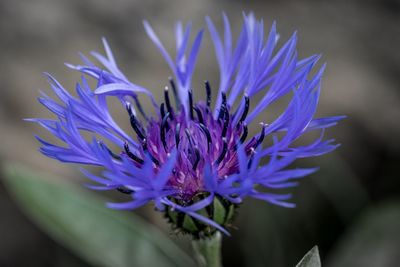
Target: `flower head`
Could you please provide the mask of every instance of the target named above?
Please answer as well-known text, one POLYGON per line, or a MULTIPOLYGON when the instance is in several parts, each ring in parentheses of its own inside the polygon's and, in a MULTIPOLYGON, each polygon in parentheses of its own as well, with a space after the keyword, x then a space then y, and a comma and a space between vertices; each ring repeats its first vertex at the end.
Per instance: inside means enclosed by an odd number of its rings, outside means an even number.
POLYGON ((192 79, 203 36, 202 30, 197 33, 191 46, 189 42, 192 30, 190 23, 185 27, 180 23, 176 23, 176 58, 171 57, 149 24, 144 22, 145 30, 168 64, 173 74, 164 90, 164 103, 157 103, 149 90, 128 80, 118 67, 107 42, 103 39, 106 56, 93 51, 92 56, 100 62, 101 66, 96 65, 82 54, 83 65, 66 65, 84 74, 82 80, 76 87, 77 97, 73 96, 48 74, 49 82, 59 101, 53 99, 44 94, 38 100, 55 115, 57 119, 32 119, 62 141, 64 146, 52 144, 37 137, 42 145, 40 150, 46 156, 67 162, 101 166, 103 170, 99 176, 82 169, 87 177, 98 184, 87 186, 97 190, 117 190, 130 196, 130 200, 123 203, 108 203, 109 208, 122 209, 133 209, 151 202, 180 230, 197 236, 212 235, 217 229, 226 233, 225 228, 230 224, 236 207, 248 196, 286 207, 293 207, 290 194, 280 194, 278 189, 297 186, 297 179, 314 172, 316 168, 288 169, 289 165, 299 158, 322 155, 335 149, 338 145, 332 140, 322 140, 324 129, 334 125, 343 117, 314 118, 319 96, 321 80, 325 65, 313 73, 314 67, 319 59, 317 55, 298 60, 296 49, 296 33, 281 47, 277 48, 279 38, 273 23, 268 38, 264 38, 264 24, 250 14, 244 16, 243 26, 237 41, 232 40, 231 29, 227 17, 223 15, 224 33, 221 38, 210 18, 206 18, 219 67, 220 77, 216 100, 212 99, 212 86, 206 81, 202 90, 192 88, 192 79), (258 116, 273 103, 287 94, 292 98, 285 109, 276 119, 262 122, 257 135, 248 137, 248 129, 258 116), (107 103, 109 97, 117 98, 126 110, 133 131, 128 133, 121 129, 111 116, 107 103), (292 143, 305 133, 311 131, 321 131, 321 136, 311 144, 304 146, 296 146, 292 143), (145 112, 140 100, 143 96, 150 99, 154 115, 145 112), (94 79, 98 84, 92 89, 86 77, 94 79), (91 141, 84 138, 85 132, 92 136, 91 141))

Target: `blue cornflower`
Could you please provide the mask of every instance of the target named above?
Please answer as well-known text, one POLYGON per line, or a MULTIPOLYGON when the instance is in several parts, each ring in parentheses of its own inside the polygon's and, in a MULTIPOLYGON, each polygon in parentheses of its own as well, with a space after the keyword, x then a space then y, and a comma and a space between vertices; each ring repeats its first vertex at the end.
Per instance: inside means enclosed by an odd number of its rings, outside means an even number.
POLYGON ((212 108, 212 90, 209 82, 205 81, 204 100, 196 101, 192 87, 192 79, 203 35, 203 29, 197 33, 190 48, 191 23, 185 27, 179 22, 175 26, 176 44, 176 55, 173 59, 166 50, 148 22, 144 21, 145 30, 168 64, 173 74, 164 92, 164 103, 158 104, 149 90, 128 80, 118 67, 107 42, 103 39, 106 56, 93 51, 92 56, 100 62, 101 66, 96 65, 82 54, 83 65, 66 65, 84 74, 82 80, 76 87, 77 98, 72 95, 50 75, 46 74, 53 90, 60 100, 56 101, 43 93, 38 101, 56 115, 57 119, 32 119, 62 141, 65 145, 52 144, 37 136, 41 144, 40 151, 45 155, 63 162, 102 166, 103 170, 99 176, 82 169, 85 175, 98 184, 87 186, 96 190, 117 190, 130 196, 130 200, 123 203, 107 203, 111 209, 134 209, 151 202, 180 230, 198 236, 212 235, 217 229, 226 233, 225 228, 230 225, 237 206, 248 196, 285 207, 295 207, 289 201, 291 194, 281 194, 278 189, 295 187, 298 179, 314 172, 317 168, 287 169, 296 159, 321 155, 334 150, 338 145, 332 140, 323 140, 324 130, 336 124, 344 116, 314 118, 320 91, 321 79, 325 65, 316 71, 312 70, 321 56, 317 55, 298 60, 296 49, 297 36, 295 32, 286 43, 278 49, 278 36, 275 23, 271 26, 268 38, 264 38, 264 21, 257 21, 253 14, 244 15, 243 26, 237 41, 232 40, 231 28, 227 17, 223 15, 224 35, 220 36, 211 20, 207 16, 206 21, 214 46, 220 74, 217 98, 212 108), (292 98, 284 111, 275 120, 262 122, 259 133, 248 138, 248 125, 274 102, 287 95, 292 98), (107 103, 109 97, 117 98, 126 109, 133 131, 128 133, 121 129, 111 116, 107 103), (309 145, 296 146, 292 143, 306 132, 321 131, 320 137, 309 145), (138 97, 144 97, 150 99, 153 116, 145 112, 138 97), (96 80, 97 85, 92 88, 86 77, 96 80), (263 145, 268 138, 271 145, 263 145), (87 141, 87 133, 93 137, 87 141), (260 164, 265 158, 268 163, 260 164))

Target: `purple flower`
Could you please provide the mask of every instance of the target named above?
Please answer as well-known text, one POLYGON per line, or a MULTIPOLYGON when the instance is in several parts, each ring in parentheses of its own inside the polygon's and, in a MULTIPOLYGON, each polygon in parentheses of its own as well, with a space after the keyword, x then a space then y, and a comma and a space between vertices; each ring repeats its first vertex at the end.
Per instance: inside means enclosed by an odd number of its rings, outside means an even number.
POLYGON ((72 95, 50 75, 46 74, 58 101, 44 94, 39 99, 40 103, 56 115, 57 119, 32 119, 62 141, 65 145, 52 144, 37 137, 42 145, 40 151, 47 156, 65 162, 102 166, 101 176, 82 170, 87 177, 98 184, 87 186, 96 190, 117 190, 130 196, 130 200, 123 203, 108 203, 109 208, 120 209, 134 209, 151 202, 179 229, 197 236, 212 234, 217 229, 226 233, 225 227, 229 226, 236 208, 247 196, 285 207, 295 207, 289 200, 292 194, 284 194, 279 190, 296 186, 298 179, 314 172, 317 168, 291 169, 286 168, 297 159, 325 154, 339 146, 332 140, 323 140, 324 129, 336 124, 343 116, 314 118, 319 96, 321 80, 325 65, 316 71, 312 70, 321 56, 316 55, 303 59, 298 59, 296 49, 297 33, 279 48, 275 23, 271 26, 269 34, 265 40, 263 20, 257 21, 252 14, 244 15, 243 26, 237 41, 232 40, 231 28, 227 17, 223 15, 224 35, 219 35, 212 21, 207 17, 206 21, 214 46, 220 74, 217 97, 213 104, 211 84, 206 81, 203 90, 192 90, 192 79, 203 36, 203 30, 199 31, 190 46, 191 23, 185 27, 179 22, 175 26, 176 44, 176 57, 170 56, 148 22, 144 22, 145 30, 168 64, 174 77, 169 79, 169 87, 164 88, 164 103, 158 104, 149 90, 128 80, 118 67, 107 42, 103 39, 106 56, 92 51, 92 56, 102 64, 98 66, 82 55, 83 65, 66 65, 84 74, 81 81, 76 87, 77 98, 72 95), (109 97, 117 98, 126 110, 133 130, 128 133, 122 130, 111 116, 107 103, 109 97), (256 118, 274 102, 287 95, 292 98, 284 111, 275 120, 264 120, 260 127, 255 123, 256 118), (304 134, 315 130, 321 133, 320 138, 306 146, 296 146, 292 143, 304 134), (152 116, 145 112, 139 99, 148 98, 152 104, 152 116), (259 127, 259 133, 252 137, 248 136, 248 126, 259 127), (89 84, 88 77, 97 81, 94 89, 89 84))

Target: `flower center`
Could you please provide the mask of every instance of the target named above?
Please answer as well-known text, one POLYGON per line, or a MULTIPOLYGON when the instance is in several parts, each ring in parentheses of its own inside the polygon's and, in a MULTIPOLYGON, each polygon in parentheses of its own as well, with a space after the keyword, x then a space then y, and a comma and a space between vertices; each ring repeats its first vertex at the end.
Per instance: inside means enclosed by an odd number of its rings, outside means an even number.
MULTIPOLYGON (((242 106, 232 115, 224 93, 221 94, 221 104, 215 117, 210 107, 211 101, 211 90, 208 82, 206 82, 206 90, 207 96, 206 101, 193 102, 193 95, 191 91, 187 92, 189 105, 187 112, 178 102, 175 110, 171 105, 168 88, 164 90, 165 103, 161 104, 158 118, 152 118, 148 120, 146 128, 138 121, 130 105, 126 106, 130 116, 132 127, 135 131, 142 145, 135 155, 130 151, 128 145, 125 146, 125 151, 133 161, 140 165, 144 162, 142 158, 147 154, 152 160, 156 172, 168 159, 170 152, 175 149, 177 150, 177 159, 168 183, 172 190, 177 190, 176 199, 183 204, 189 203, 195 195, 200 194, 205 191, 204 184, 204 170, 206 165, 211 166, 221 180, 230 175, 239 171, 236 149, 239 144, 245 141, 248 131, 244 122, 249 108, 249 100, 247 96, 242 106)), ((245 148, 247 155, 262 141, 263 135, 258 140, 252 139, 246 144, 245 148)), ((171 79, 171 87, 176 88, 171 79)))

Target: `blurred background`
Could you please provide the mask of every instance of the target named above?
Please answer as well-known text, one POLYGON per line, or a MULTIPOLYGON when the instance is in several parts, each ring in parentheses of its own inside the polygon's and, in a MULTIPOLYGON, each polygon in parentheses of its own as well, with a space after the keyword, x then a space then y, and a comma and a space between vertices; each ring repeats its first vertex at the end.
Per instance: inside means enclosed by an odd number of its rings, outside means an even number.
MULTIPOLYGON (((50 72, 72 92, 79 75, 65 68, 63 62, 80 63, 77 52, 102 51, 101 36, 107 37, 121 68, 131 80, 159 93, 168 80, 169 70, 157 51, 146 36, 142 26, 142 19, 148 19, 168 48, 173 46, 173 27, 176 20, 193 21, 195 28, 205 27, 205 15, 211 16, 215 23, 221 26, 221 12, 226 11, 237 34, 240 25, 242 11, 255 11, 257 18, 263 18, 268 28, 275 19, 282 39, 287 40, 293 31, 298 30, 300 56, 305 57, 320 52, 328 66, 325 73, 318 116, 347 114, 347 119, 327 132, 327 136, 335 138, 342 146, 332 154, 298 162, 298 166, 320 166, 320 172, 304 179, 295 192, 294 199, 298 207, 292 211, 256 201, 247 201, 241 208, 232 237, 226 238, 223 250, 225 266, 292 266, 314 245, 319 245, 323 266, 400 266, 400 179, 398 172, 400 156, 400 52, 400 2, 395 0, 357 1, 328 1, 306 0, 278 1, 243 1, 233 0, 217 1, 173 0, 169 1, 107 0, 72 0, 66 1, 44 0, 0 0, 0 134, 1 138, 0 163, 18 162, 61 178, 81 182, 81 175, 75 166, 61 164, 37 153, 38 145, 32 133, 43 133, 39 127, 22 121, 25 117, 47 117, 49 113, 36 102, 39 88, 51 92, 42 72, 50 72)), ((0 179, 0 266, 92 266, 49 237, 24 214, 15 203, 0 179)), ((196 84, 208 79, 214 84, 218 83, 217 67, 208 33, 206 34, 195 76, 196 84)), ((138 212, 168 233, 170 227, 149 208, 138 212)))

